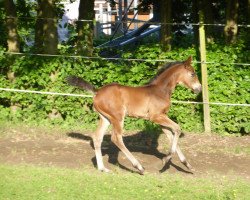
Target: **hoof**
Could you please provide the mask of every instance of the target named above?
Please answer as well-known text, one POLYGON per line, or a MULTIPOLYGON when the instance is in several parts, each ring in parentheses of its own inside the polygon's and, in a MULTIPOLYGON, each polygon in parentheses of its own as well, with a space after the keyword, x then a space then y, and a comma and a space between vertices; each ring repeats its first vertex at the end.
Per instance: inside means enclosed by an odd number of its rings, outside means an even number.
POLYGON ((106 168, 101 168, 103 169, 99 169, 99 171, 107 173, 110 173, 112 171, 106 168))
POLYGON ((133 166, 133 167, 139 170, 139 174, 142 175, 144 175, 145 168, 143 167, 138 163, 134 165, 133 166))
POLYGON ((195 172, 195 169, 191 166, 189 162, 185 161, 181 162, 186 166, 186 168, 193 172, 195 172))
POLYGON ((137 169, 139 170, 139 174, 142 175, 144 175, 145 169, 143 166, 141 169, 137 169))

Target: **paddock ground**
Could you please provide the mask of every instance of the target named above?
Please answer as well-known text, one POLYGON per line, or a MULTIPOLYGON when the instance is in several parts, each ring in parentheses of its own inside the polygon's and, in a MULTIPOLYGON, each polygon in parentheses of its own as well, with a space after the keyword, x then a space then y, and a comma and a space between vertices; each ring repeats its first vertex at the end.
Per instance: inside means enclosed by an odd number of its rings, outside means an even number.
MULTIPOLYGON (((171 162, 164 166, 162 160, 168 148, 168 142, 166 137, 162 134, 154 141, 148 134, 141 132, 125 133, 124 140, 126 145, 145 168, 147 173, 154 174, 169 173, 174 174, 174 173, 190 177, 194 176, 198 177, 209 176, 216 174, 229 177, 242 178, 250 182, 250 136, 243 136, 239 137, 233 136, 224 136, 203 134, 187 133, 179 140, 179 144, 190 163, 194 167, 195 171, 191 172, 182 165, 175 155, 171 162)), ((37 166, 52 166, 65 168, 89 170, 95 172, 95 165, 96 165, 91 137, 91 131, 70 131, 44 128, 18 127, 13 128, 5 126, 0 129, 0 163, 11 165, 29 164, 37 166)), ((117 171, 137 173, 130 163, 125 157, 110 140, 110 135, 106 134, 102 148, 105 166, 115 172, 117 171)))

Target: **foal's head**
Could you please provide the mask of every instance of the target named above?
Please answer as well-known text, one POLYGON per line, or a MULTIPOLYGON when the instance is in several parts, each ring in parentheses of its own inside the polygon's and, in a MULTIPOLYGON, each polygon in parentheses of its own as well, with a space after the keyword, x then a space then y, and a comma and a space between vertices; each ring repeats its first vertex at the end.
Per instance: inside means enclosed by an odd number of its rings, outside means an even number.
POLYGON ((201 84, 194 69, 191 65, 192 59, 192 57, 190 57, 185 61, 183 63, 183 67, 179 77, 178 78, 178 83, 183 85, 191 89, 196 93, 197 93, 201 92, 202 88, 201 84))

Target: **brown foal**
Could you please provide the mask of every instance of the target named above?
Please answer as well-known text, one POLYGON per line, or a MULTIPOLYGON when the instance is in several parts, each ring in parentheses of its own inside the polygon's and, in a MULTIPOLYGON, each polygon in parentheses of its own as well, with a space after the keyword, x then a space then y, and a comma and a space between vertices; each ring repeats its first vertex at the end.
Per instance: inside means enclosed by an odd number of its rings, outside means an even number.
POLYGON ((179 125, 172 121, 166 114, 169 110, 171 102, 171 95, 177 84, 182 84, 191 89, 196 93, 201 92, 202 88, 194 69, 191 65, 192 58, 190 56, 186 61, 171 63, 164 66, 152 81, 148 84, 143 86, 137 87, 124 86, 116 83, 106 85, 97 90, 89 83, 77 77, 73 76, 68 78, 68 84, 87 90, 94 92, 94 107, 100 116, 99 126, 93 136, 93 139, 98 170, 108 172, 109 170, 104 166, 102 157, 101 146, 105 132, 110 124, 112 124, 113 128, 111 139, 126 156, 131 162, 134 167, 138 169, 142 175, 144 172, 144 168, 125 146, 123 140, 122 136, 124 120, 125 116, 129 116, 146 119, 161 125, 163 132, 166 133, 171 143, 171 147, 168 154, 163 160, 166 162, 171 159, 173 153, 177 152, 180 160, 188 169, 191 169, 191 165, 187 161, 178 144, 178 139, 181 133, 179 125))

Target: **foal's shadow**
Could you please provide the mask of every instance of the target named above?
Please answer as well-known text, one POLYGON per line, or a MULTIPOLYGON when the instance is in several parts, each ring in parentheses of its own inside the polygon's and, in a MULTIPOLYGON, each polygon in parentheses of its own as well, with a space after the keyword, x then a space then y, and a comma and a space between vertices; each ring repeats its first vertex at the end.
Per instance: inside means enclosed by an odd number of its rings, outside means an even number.
POLYGON ((188 174, 193 174, 193 172, 188 171, 173 163, 171 158, 167 163, 166 162, 164 166, 163 166, 161 170, 158 171, 161 173, 162 173, 169 169, 171 165, 173 167, 178 171, 188 174))
MULTIPOLYGON (((158 150, 158 140, 161 134, 162 133, 158 130, 154 130, 154 135, 149 132, 153 130, 146 130, 139 132, 136 134, 125 136, 123 138, 125 144, 128 149, 132 152, 139 152, 143 154, 150 155, 152 155, 162 160, 166 155, 158 150)), ((120 150, 118 149, 116 145, 111 142, 111 136, 109 135, 105 135, 103 140, 102 147, 102 152, 103 156, 108 155, 108 162, 121 168, 122 169, 126 170, 127 171, 134 172, 136 171, 130 169, 123 165, 118 161, 118 158, 120 150)), ((90 136, 79 133, 76 133, 73 132, 66 134, 70 137, 75 138, 80 140, 89 141, 92 148, 94 149, 94 147, 92 139, 90 136)), ((162 168, 159 172, 162 173, 169 169, 171 165, 173 167, 178 171, 186 173, 190 173, 191 172, 187 171, 173 163, 170 159, 162 168)), ((95 156, 91 159, 94 166, 96 166, 97 165, 95 156)), ((163 141, 167 143, 167 139, 165 137, 166 141, 163 141)))

